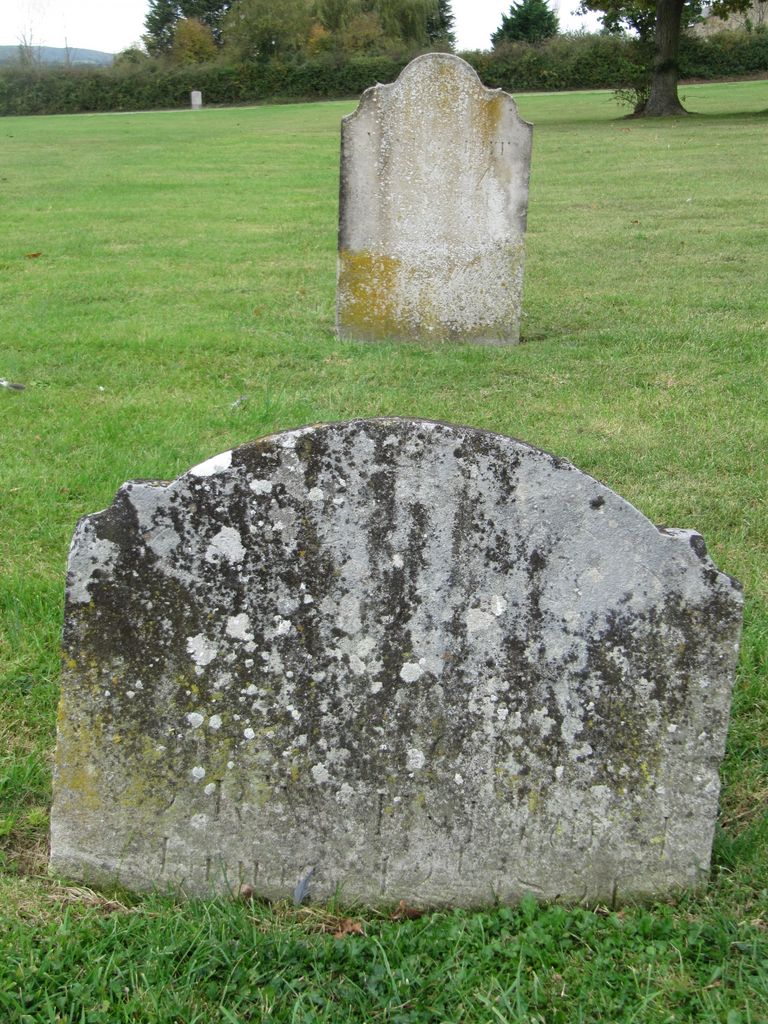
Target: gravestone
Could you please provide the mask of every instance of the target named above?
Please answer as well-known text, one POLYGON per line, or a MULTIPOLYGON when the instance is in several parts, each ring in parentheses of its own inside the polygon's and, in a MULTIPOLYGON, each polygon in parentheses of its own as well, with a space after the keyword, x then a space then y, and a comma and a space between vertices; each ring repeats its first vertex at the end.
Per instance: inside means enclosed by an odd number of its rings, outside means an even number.
POLYGON ((519 331, 532 126, 519 117, 514 99, 501 91, 485 89, 472 67, 452 54, 428 54, 411 61, 394 84, 373 86, 364 93, 356 112, 342 120, 340 215, 337 293, 337 330, 341 336, 362 339, 451 339, 498 344, 517 343, 519 331))
POLYGON ((192 91, 190 95, 191 95, 191 109, 196 110, 202 108, 202 91, 192 91))
POLYGON ((120 883, 134 889, 171 886, 199 895, 248 885, 265 898, 288 897, 311 872, 311 897, 467 906, 517 900, 528 891, 542 898, 608 900, 695 885, 707 876, 742 608, 740 585, 715 568, 698 533, 656 527, 626 501, 567 462, 505 436, 430 421, 375 419, 304 428, 262 439, 210 459, 169 484, 140 480, 123 485, 110 508, 79 521, 70 553, 64 633, 64 664, 55 776, 51 863, 56 872, 95 884, 120 883))

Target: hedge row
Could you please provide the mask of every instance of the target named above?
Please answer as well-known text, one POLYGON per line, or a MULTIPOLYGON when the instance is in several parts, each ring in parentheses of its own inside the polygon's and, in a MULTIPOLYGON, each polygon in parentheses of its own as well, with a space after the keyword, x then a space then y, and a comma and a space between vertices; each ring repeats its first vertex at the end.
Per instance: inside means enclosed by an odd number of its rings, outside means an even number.
MULTIPOLYGON (((140 110, 187 107, 191 90, 201 89, 205 104, 234 105, 272 99, 332 98, 358 96, 370 84, 393 81, 407 61, 378 57, 339 59, 328 56, 311 60, 228 66, 221 63, 172 67, 150 61, 128 68, 5 67, 0 69, 0 115, 13 115, 140 110)), ((485 84, 511 91, 633 87, 642 79, 644 62, 637 40, 599 35, 558 36, 540 45, 511 44, 497 52, 474 52, 461 54, 475 67, 485 84)), ((681 77, 705 79, 768 72, 768 31, 723 33, 706 39, 684 38, 681 50, 681 77)))
MULTIPOLYGON (((594 88, 625 88, 638 85, 646 77, 650 56, 637 40, 610 36, 583 35, 556 37, 539 46, 512 44, 497 52, 466 55, 486 84, 511 91, 530 90, 560 90, 594 88)), ((734 77, 768 71, 768 31, 754 32, 725 32, 706 38, 683 36, 680 49, 680 77, 708 79, 734 77)))
POLYGON ((150 61, 130 68, 0 68, 0 114, 9 115, 166 109, 189 106, 191 90, 202 90, 204 104, 234 105, 274 98, 319 98, 357 95, 376 81, 392 81, 405 64, 384 58, 359 58, 340 63, 318 60, 301 63, 283 63, 274 59, 270 63, 227 66, 219 63, 173 67, 150 61))

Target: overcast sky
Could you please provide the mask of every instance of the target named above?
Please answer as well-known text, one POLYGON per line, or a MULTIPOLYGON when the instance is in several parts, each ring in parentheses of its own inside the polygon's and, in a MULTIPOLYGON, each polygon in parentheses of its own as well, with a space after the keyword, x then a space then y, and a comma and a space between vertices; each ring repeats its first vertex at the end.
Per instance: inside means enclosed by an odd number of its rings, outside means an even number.
MULTIPOLYGON (((140 40, 148 5, 147 0, 0 0, 0 45, 14 45, 24 37, 35 45, 65 46, 117 52, 140 40)), ((509 11, 510 0, 452 0, 459 49, 482 49, 490 47, 490 35, 500 24, 502 11, 509 11)), ((550 0, 552 7, 559 11, 562 29, 594 28, 595 18, 580 18, 570 14, 578 5, 578 0, 550 0)))

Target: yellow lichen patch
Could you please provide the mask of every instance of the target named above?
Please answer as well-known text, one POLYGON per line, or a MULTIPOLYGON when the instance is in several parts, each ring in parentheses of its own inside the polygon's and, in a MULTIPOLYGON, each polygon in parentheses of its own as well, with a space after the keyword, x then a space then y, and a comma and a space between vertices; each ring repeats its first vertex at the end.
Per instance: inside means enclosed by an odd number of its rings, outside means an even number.
POLYGON ((463 70, 457 73, 457 69, 453 62, 438 63, 434 70, 435 84, 436 88, 430 97, 430 104, 436 115, 447 117, 453 117, 457 108, 461 90, 466 84, 464 80, 465 76, 463 70))
POLYGON ((505 102, 509 102, 509 98, 499 93, 488 97, 482 102, 477 113, 477 131, 486 149, 498 138, 505 102))
POLYGON ((522 244, 495 244, 458 258, 447 251, 438 267, 431 256, 407 260, 367 251, 355 252, 344 250, 340 253, 338 291, 338 326, 340 335, 367 340, 472 340, 482 342, 512 342, 517 340, 517 310, 522 272, 522 244))
POLYGON ((80 807, 92 811, 100 809, 103 803, 96 767, 102 742, 102 725, 97 717, 89 723, 81 720, 76 725, 64 709, 63 699, 59 708, 58 740, 56 752, 56 775, 58 792, 76 801, 80 807))
POLYGON ((339 327, 342 333, 360 337, 386 338, 399 335, 404 330, 393 300, 396 290, 400 261, 393 257, 364 251, 358 252, 342 250, 339 255, 339 274, 338 283, 339 305, 339 327))

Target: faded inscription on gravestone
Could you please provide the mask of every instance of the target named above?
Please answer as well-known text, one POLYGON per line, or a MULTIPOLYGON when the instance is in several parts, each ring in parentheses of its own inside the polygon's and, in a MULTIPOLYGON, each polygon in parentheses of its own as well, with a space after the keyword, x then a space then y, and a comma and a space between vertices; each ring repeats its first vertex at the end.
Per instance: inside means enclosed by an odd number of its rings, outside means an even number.
POLYGON ((519 331, 532 126, 520 118, 513 98, 499 90, 485 89, 472 67, 455 55, 429 54, 412 60, 393 85, 376 85, 365 92, 356 111, 342 121, 340 216, 337 294, 337 328, 339 335, 362 339, 453 339, 502 344, 518 342, 519 331))
POLYGON ((110 508, 79 522, 70 553, 64 636, 65 655, 52 814, 52 866, 58 872, 93 883, 118 882, 137 889, 173 885, 197 895, 247 884, 268 898, 288 897, 311 870, 312 898, 324 900, 339 889, 345 899, 469 906, 536 896, 608 900, 697 884, 708 870, 742 607, 740 586, 715 568, 698 533, 657 528, 623 499, 567 462, 504 436, 429 421, 384 419, 317 426, 268 437, 213 458, 168 484, 138 481, 123 485, 110 508))

